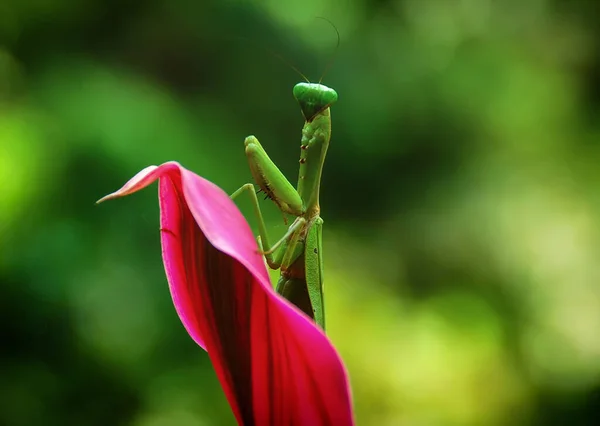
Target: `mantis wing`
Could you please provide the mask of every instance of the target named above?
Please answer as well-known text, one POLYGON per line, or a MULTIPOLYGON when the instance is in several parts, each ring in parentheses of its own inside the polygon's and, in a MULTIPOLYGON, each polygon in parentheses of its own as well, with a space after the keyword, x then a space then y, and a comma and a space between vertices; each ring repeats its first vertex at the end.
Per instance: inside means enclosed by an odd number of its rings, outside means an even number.
POLYGON ((320 217, 316 217, 310 225, 306 236, 305 245, 305 272, 307 288, 314 315, 315 322, 325 331, 324 303, 323 296, 323 271, 322 248, 322 229, 323 221, 320 217))

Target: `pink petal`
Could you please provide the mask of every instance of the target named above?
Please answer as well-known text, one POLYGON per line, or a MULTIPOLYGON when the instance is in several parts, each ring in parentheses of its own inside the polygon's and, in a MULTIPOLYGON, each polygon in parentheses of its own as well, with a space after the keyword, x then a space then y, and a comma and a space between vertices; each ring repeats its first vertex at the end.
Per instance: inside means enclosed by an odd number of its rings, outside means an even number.
POLYGON ((350 393, 345 367, 333 346, 321 330, 299 310, 274 292, 266 269, 250 227, 236 206, 220 188, 173 162, 152 166, 141 171, 118 191, 99 201, 131 194, 159 179, 163 259, 172 297, 178 314, 191 337, 208 352, 238 422, 244 425, 353 425, 350 393))

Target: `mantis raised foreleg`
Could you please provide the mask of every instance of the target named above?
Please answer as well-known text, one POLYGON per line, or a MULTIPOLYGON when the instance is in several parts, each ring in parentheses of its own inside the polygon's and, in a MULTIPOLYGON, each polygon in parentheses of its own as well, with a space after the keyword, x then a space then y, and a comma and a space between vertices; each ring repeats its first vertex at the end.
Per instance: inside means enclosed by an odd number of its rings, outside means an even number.
POLYGON ((300 168, 297 188, 293 187, 269 157, 255 136, 248 136, 245 141, 245 150, 253 178, 262 191, 274 202, 283 213, 295 216, 295 220, 282 238, 272 245, 268 237, 257 197, 252 184, 246 184, 231 195, 233 199, 246 190, 250 195, 259 224, 259 245, 270 268, 282 270, 277 284, 276 291, 312 318, 321 328, 325 329, 323 290, 322 231, 323 221, 320 216, 319 194, 321 174, 331 134, 330 106, 337 101, 337 92, 321 84, 311 83, 299 83, 294 88, 293 93, 300 106, 305 119, 301 142, 300 168))

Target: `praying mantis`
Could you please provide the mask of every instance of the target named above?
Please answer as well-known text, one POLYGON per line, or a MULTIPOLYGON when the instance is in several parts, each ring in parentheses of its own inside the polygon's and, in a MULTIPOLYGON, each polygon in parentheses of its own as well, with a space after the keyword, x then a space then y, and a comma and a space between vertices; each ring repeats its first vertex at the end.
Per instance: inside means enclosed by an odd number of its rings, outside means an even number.
POLYGON ((232 194, 230 198, 235 199, 243 192, 247 192, 251 198, 259 229, 258 246, 269 267, 274 270, 280 269, 280 276, 276 288, 276 292, 299 308, 325 331, 323 283, 322 231, 323 221, 320 215, 319 193, 322 170, 331 135, 331 123, 330 106, 337 101, 338 96, 335 90, 319 83, 301 82, 294 86, 293 95, 299 104, 305 120, 302 131, 298 185, 295 189, 267 154, 255 136, 248 136, 245 140, 245 151, 253 179, 263 193, 275 203, 282 213, 295 216, 295 219, 283 237, 271 246, 253 183, 245 184, 232 194))

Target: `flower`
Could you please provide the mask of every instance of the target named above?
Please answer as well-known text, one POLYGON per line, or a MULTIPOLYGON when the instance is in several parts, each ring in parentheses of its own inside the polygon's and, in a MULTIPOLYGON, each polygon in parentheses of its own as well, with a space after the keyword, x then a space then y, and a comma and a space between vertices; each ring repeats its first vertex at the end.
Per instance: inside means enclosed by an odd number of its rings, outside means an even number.
POLYGON ((159 180, 159 191, 162 255, 171 294, 176 310, 185 328, 195 342, 207 351, 239 425, 268 425, 345 426, 354 424, 347 375, 342 361, 327 337, 312 321, 294 306, 273 291, 265 264, 249 225, 237 207, 223 190, 173 161, 157 166, 151 166, 142 170, 119 190, 103 198, 98 202, 131 194, 159 180))

